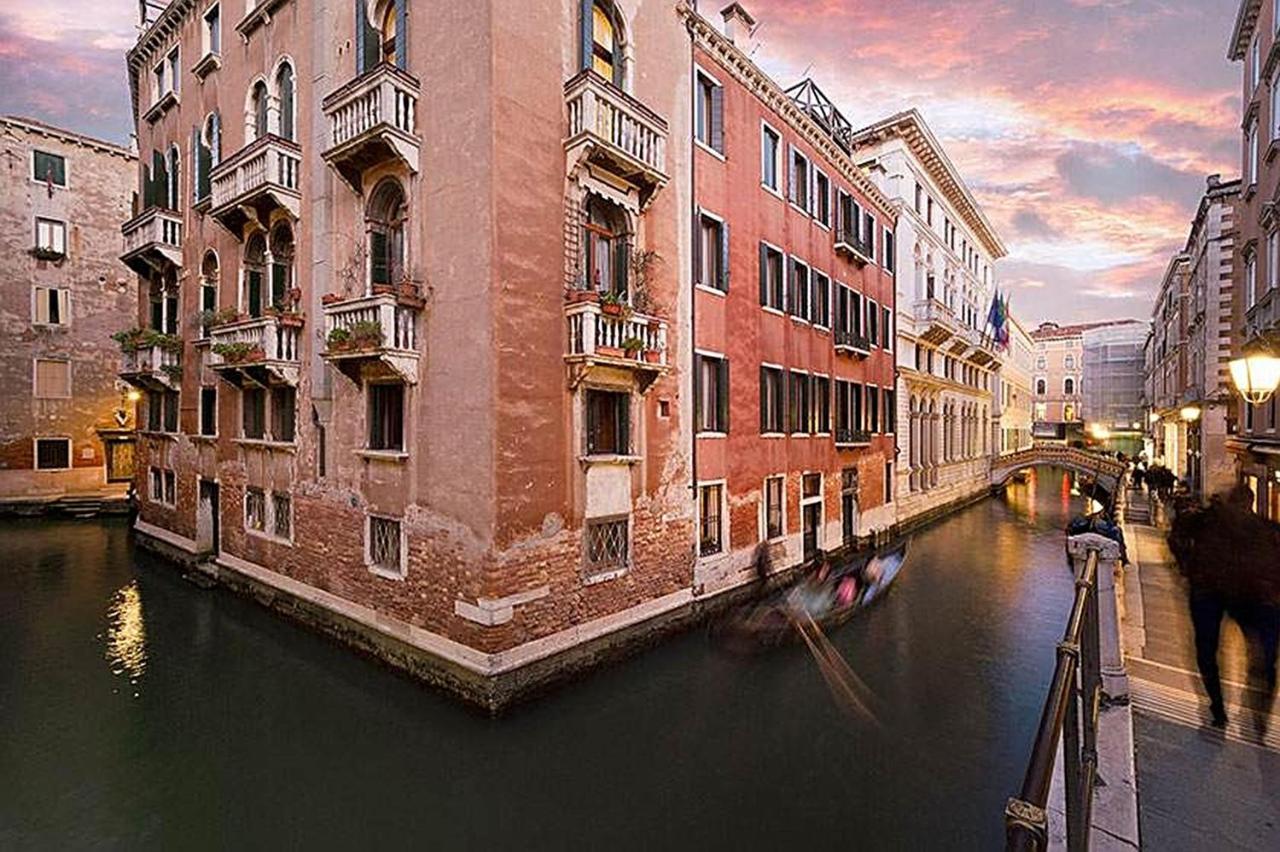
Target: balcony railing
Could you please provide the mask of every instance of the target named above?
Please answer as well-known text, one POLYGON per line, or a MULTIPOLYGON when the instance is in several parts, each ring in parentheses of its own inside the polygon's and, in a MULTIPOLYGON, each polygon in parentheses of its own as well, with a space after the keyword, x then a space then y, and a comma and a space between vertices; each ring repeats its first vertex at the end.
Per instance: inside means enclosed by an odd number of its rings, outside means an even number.
POLYGON ((870 341, 867 335, 858 332, 837 328, 833 334, 835 348, 837 352, 848 352, 856 355, 865 356, 870 355, 870 341))
POLYGON ((287 384, 296 384, 300 362, 301 318, 295 315, 285 317, 271 316, 248 319, 213 327, 209 333, 209 349, 207 366, 221 372, 240 372, 261 369, 287 384))
POLYGON ((860 429, 854 429, 846 427, 837 427, 835 431, 835 443, 839 446, 866 446, 870 445, 872 437, 870 432, 860 429))
POLYGON ((296 143, 273 135, 267 135, 257 139, 211 170, 211 215, 239 237, 245 222, 254 215, 264 224, 272 208, 285 208, 295 219, 300 215, 301 205, 300 183, 303 151, 296 143))
POLYGON ((611 308, 594 301, 569 303, 565 308, 568 327, 568 351, 565 356, 569 361, 627 368, 645 373, 649 382, 666 369, 668 362, 667 339, 667 326, 664 320, 623 309, 620 313, 613 313, 611 308))
POLYGON ((121 259, 129 268, 141 275, 147 275, 154 269, 163 269, 169 265, 182 267, 182 218, 179 212, 152 206, 122 225, 123 249, 121 259))
POLYGON ((869 241, 862 238, 854 229, 842 228, 836 233, 834 247, 835 251, 846 255, 859 264, 865 265, 871 262, 872 249, 869 241))
POLYGON ((1246 340, 1266 336, 1274 336, 1280 333, 1280 289, 1272 287, 1261 296, 1254 305, 1246 311, 1245 320, 1245 336, 1246 340))
POLYGON ((932 344, 937 345, 945 342, 960 330, 953 313, 945 304, 935 298, 928 298, 914 304, 914 317, 918 326, 918 336, 932 344))
MULTIPOLYGON (((406 303, 394 293, 379 293, 373 295, 332 302, 324 306, 326 345, 324 357, 335 362, 356 367, 358 362, 372 359, 382 361, 408 383, 416 383, 419 356, 416 329, 420 307, 406 303)), ((358 378, 358 369, 351 374, 358 378)))
POLYGON ((328 144, 323 156, 353 188, 360 192, 363 171, 392 159, 400 159, 413 173, 418 171, 420 139, 417 128, 417 108, 420 91, 418 80, 395 66, 383 63, 351 81, 325 98, 321 106, 330 124, 328 144))
POLYGON ((642 206, 668 180, 665 158, 668 129, 666 121, 639 101, 616 87, 589 69, 570 79, 565 86, 569 131, 565 146, 573 162, 590 160, 603 166, 639 188, 642 206))
POLYGON ((181 353, 157 345, 122 352, 123 360, 120 376, 127 382, 146 389, 159 390, 176 388, 180 383, 181 353))

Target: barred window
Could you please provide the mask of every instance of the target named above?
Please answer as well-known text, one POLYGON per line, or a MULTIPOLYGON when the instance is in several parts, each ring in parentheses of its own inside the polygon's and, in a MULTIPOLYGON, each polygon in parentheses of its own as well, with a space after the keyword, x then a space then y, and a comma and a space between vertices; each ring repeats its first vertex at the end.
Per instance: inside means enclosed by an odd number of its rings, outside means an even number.
POLYGON ((584 571, 587 577, 598 576, 610 572, 624 570, 629 567, 629 520, 625 517, 612 519, 589 521, 586 526, 585 558, 584 571))
POLYGON ((706 485, 700 488, 700 543, 699 550, 701 555, 706 556, 721 552, 723 547, 721 501, 723 485, 706 485))
POLYGON ((272 496, 273 506, 273 534, 284 539, 291 539, 291 495, 286 492, 273 492, 272 496))
POLYGON ((766 539, 774 539, 783 536, 783 512, 784 486, 785 480, 783 476, 775 476, 765 479, 765 507, 766 539))
POLYGON ((266 530, 266 505, 264 492, 261 488, 253 487, 247 487, 245 493, 245 525, 246 529, 262 532, 266 530))
POLYGON ((399 520, 370 515, 368 519, 367 564, 376 572, 402 577, 405 575, 401 542, 401 524, 399 520))
POLYGON ((56 438, 36 438, 36 470, 59 470, 71 468, 71 439, 63 437, 56 438))

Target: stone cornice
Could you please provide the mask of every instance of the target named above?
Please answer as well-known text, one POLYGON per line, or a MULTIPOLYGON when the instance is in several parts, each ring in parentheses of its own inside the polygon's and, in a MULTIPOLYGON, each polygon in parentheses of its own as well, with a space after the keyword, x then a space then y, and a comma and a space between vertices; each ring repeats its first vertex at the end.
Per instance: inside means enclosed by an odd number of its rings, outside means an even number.
POLYGON ((21 117, 4 115, 0 117, 0 127, 7 126, 18 128, 26 132, 58 140, 65 143, 85 146, 97 152, 123 157, 129 159, 136 159, 136 155, 128 149, 119 145, 21 117))
POLYGON ((1231 37, 1227 56, 1228 60, 1237 61, 1243 59, 1247 51, 1255 29, 1260 10, 1261 0, 1241 0, 1231 37))
POLYGON ((863 148, 895 138, 901 139, 917 162, 921 164, 931 180, 939 187, 948 202, 995 261, 1007 255, 1007 249, 936 138, 915 108, 894 115, 854 133, 852 141, 855 148, 863 148))
POLYGON ((677 14, 683 18, 695 46, 707 52, 721 68, 761 101, 826 159, 831 166, 886 217, 892 219, 896 215, 890 199, 872 182, 870 178, 834 140, 767 75, 744 53, 684 1, 676 6, 677 14))

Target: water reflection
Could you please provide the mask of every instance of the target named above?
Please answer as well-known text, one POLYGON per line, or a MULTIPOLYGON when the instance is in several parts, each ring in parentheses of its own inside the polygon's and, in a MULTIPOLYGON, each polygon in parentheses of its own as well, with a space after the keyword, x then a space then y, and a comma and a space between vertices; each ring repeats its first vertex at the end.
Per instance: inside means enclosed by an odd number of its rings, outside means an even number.
MULTIPOLYGON (((136 687, 145 670, 147 658, 146 634, 141 597, 136 579, 117 591, 108 610, 108 627, 106 637, 106 656, 113 674, 119 676, 127 676, 131 685, 136 687)), ((139 694, 135 690, 134 698, 139 694)))

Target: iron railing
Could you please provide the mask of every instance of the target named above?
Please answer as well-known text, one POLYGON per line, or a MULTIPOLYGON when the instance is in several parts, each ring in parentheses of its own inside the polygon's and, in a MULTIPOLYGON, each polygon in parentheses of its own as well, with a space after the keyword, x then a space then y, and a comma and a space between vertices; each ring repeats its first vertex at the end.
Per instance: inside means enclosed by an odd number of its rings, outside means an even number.
POLYGON ((1055 767, 1058 744, 1062 739, 1067 847, 1070 852, 1088 849, 1094 788, 1097 777, 1097 728, 1102 696, 1100 663, 1097 583, 1099 552, 1091 548, 1075 580, 1075 599, 1062 642, 1058 644, 1056 665, 1020 792, 1008 801, 1005 812, 1006 852, 1040 852, 1048 847, 1047 803, 1055 767))

